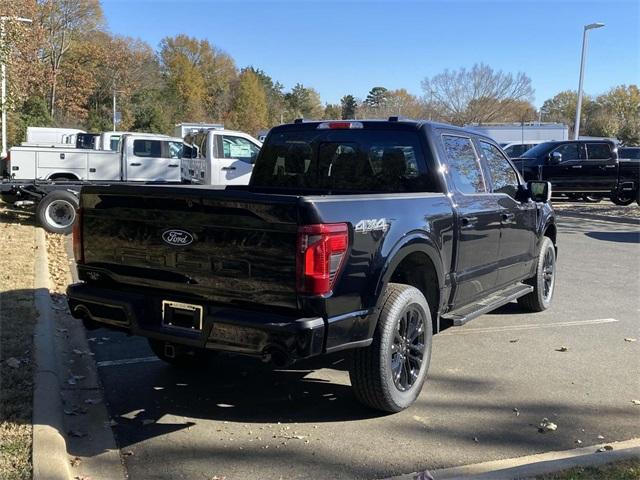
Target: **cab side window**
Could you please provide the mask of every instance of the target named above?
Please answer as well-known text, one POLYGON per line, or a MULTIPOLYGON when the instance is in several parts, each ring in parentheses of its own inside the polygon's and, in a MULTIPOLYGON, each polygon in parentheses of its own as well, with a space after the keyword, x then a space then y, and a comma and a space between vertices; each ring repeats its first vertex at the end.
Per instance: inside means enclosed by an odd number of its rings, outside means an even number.
POLYGON ((222 135, 222 157, 228 159, 235 159, 250 163, 254 162, 259 152, 259 148, 247 139, 240 137, 226 135, 222 135))
POLYGON ((476 155, 471 139, 466 137, 450 135, 443 135, 442 138, 450 173, 454 184, 458 191, 465 194, 482 193, 486 192, 486 188, 479 161, 476 155))
POLYGON ((586 143, 587 155, 587 160, 607 160, 611 159, 611 151, 608 144, 604 143, 586 143))
POLYGON ((499 150, 498 148, 491 144, 486 142, 480 141, 480 148, 485 159, 491 175, 494 193, 503 193, 515 198, 517 193, 519 184, 518 177, 512 166, 506 158, 499 150))
POLYGON ((560 146, 556 148, 553 152, 559 152, 562 156, 562 162, 575 160, 579 160, 580 158, 579 145, 576 143, 565 144, 560 146))

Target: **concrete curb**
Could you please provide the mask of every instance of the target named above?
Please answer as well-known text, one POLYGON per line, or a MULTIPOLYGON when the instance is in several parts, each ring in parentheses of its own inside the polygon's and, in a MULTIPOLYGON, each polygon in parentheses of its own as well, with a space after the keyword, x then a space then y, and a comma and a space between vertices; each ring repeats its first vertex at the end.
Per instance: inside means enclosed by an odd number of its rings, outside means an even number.
POLYGON ((40 228, 36 228, 35 233, 36 244, 35 279, 35 305, 38 315, 34 338, 34 354, 35 360, 33 402, 33 444, 32 459, 34 480, 68 480, 71 474, 67 458, 60 380, 57 371, 57 362, 54 341, 54 328, 49 290, 50 285, 45 237, 44 231, 40 228))
MULTIPOLYGON (((530 478, 540 475, 552 473, 580 466, 596 466, 628 459, 640 458, 640 437, 626 441, 607 443, 563 451, 558 451, 508 459, 487 462, 438 470, 429 472, 434 480, 508 480, 530 478), (611 446, 613 450, 602 452, 595 452, 606 445, 611 446)), ((410 474, 394 477, 388 480, 413 480, 417 478, 430 478, 422 473, 417 472, 410 474)))

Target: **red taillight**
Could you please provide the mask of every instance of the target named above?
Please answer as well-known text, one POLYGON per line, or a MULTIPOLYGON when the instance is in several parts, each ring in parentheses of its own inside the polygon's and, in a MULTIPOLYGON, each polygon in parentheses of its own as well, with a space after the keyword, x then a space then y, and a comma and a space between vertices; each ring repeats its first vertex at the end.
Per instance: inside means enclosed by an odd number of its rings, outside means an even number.
POLYGON ((79 208, 76 213, 76 218, 74 222, 72 230, 73 250, 74 255, 76 263, 80 264, 84 263, 83 239, 82 232, 82 210, 83 209, 79 208))
POLYGON ((297 254, 297 290, 301 293, 313 295, 323 295, 331 292, 335 279, 341 268, 345 258, 349 243, 348 224, 341 223, 339 224, 318 224, 302 226, 298 231, 297 254))

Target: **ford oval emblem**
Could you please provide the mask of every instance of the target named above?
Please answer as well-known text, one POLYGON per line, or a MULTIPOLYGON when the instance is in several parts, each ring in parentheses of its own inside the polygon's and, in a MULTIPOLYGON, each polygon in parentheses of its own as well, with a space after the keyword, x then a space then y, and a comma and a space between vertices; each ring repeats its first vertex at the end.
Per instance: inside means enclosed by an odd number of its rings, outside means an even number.
POLYGON ((163 232, 162 237, 165 243, 174 246, 186 246, 191 244, 194 240, 194 236, 190 233, 186 231, 178 229, 171 229, 163 232))

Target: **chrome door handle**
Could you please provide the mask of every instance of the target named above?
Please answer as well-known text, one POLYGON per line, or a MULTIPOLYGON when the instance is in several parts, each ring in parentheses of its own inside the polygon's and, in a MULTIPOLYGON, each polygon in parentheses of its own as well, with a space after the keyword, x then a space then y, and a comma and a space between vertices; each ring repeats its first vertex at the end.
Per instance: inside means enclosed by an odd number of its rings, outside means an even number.
POLYGON ((130 163, 130 166, 141 166, 141 163, 130 163))
POLYGON ((506 212, 501 214, 502 220, 507 223, 513 221, 515 218, 515 214, 513 213, 506 213, 506 212))
POLYGON ((462 227, 461 228, 465 229, 472 228, 475 224, 477 220, 477 217, 463 217, 461 220, 462 227))
POLYGON ((615 165, 608 165, 604 166, 604 168, 614 168, 617 166, 615 165))
POLYGON ((577 169, 581 169, 583 167, 580 165, 573 165, 575 166, 571 166, 571 168, 577 169))

